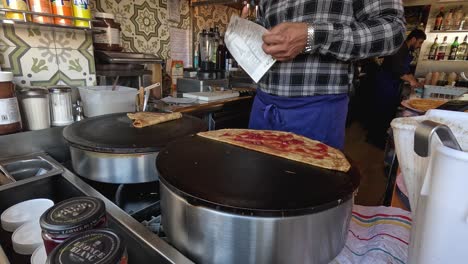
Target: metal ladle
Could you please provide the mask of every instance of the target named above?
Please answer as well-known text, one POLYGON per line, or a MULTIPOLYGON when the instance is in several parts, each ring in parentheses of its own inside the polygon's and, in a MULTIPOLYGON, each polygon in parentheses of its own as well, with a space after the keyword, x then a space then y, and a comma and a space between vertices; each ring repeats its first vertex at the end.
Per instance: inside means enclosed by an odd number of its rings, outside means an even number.
POLYGON ((443 145, 450 148, 457 150, 462 151, 462 150, 457 140, 449 127, 445 125, 429 120, 424 120, 416 129, 414 139, 414 150, 419 156, 424 157, 428 157, 430 154, 430 148, 432 136, 436 133, 439 137, 443 145))

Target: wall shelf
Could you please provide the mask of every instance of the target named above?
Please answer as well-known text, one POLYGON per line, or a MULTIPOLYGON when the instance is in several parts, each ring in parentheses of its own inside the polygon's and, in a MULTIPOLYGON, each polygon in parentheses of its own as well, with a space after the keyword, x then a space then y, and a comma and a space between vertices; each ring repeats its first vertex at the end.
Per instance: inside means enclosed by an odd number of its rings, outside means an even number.
POLYGON ((468 30, 431 30, 430 33, 468 33, 468 30))
POLYGON ((4 24, 17 25, 21 27, 30 28, 43 27, 52 28, 56 31, 60 31, 79 30, 97 32, 104 32, 104 30, 97 30, 93 28, 91 22, 96 21, 92 19, 80 18, 69 16, 65 16, 46 13, 34 12, 22 10, 10 9, 4 8, 0 8, 0 12, 11 12, 18 13, 22 15, 24 19, 9 19, 4 17, 0 18, 0 24, 4 24), (54 18, 61 18, 71 20, 74 25, 74 21, 85 21, 89 22, 89 26, 85 27, 82 27, 66 25, 55 24, 39 23, 28 21, 27 16, 32 16, 42 16, 54 18))

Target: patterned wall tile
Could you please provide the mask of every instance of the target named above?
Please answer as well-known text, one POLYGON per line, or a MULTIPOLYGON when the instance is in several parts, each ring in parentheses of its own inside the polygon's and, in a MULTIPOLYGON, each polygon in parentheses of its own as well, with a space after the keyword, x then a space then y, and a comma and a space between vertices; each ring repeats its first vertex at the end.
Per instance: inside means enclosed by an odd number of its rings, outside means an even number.
POLYGON ((21 74, 13 74, 15 75, 14 79, 17 84, 25 86, 34 85, 34 83, 38 81, 52 85, 55 83, 50 81, 53 76, 58 70, 57 58, 57 54, 55 49, 40 48, 30 48, 24 55, 17 59, 18 60, 12 63, 19 65, 21 69, 21 74))
POLYGON ((55 48, 54 39, 54 32, 45 28, 33 27, 32 28, 16 27, 13 25, 3 25, 3 30, 0 34, 0 42, 3 44, 14 46, 30 47, 39 48, 55 48))
POLYGON ((70 50, 67 57, 63 56, 62 59, 58 53, 58 62, 62 80, 69 85, 78 86, 93 85, 96 79, 95 75, 90 72, 90 64, 94 65, 94 61, 90 62, 83 54, 81 50, 70 50))
POLYGON ((80 31, 76 30, 74 31, 70 31, 56 32, 55 35, 55 40, 56 48, 59 49, 65 48, 68 49, 73 49, 75 50, 80 49, 92 49, 92 36, 90 32, 84 31, 80 31), (87 46, 84 48, 83 45, 87 46))
POLYGON ((221 5, 212 5, 208 6, 200 6, 194 8, 193 25, 193 30, 194 38, 197 43, 199 38, 199 33, 204 29, 208 30, 217 26, 222 34, 225 32, 231 16, 234 14, 239 14, 240 10, 225 6, 221 5))
POLYGON ((191 29, 189 0, 180 0, 181 16, 180 22, 168 21, 167 0, 122 0, 118 1, 100 0, 95 0, 94 7, 96 11, 112 13, 116 16, 117 22, 121 23, 121 41, 125 51, 148 53, 154 54, 164 59, 169 58, 169 47, 170 40, 169 31, 169 27, 174 27, 186 29, 191 29))

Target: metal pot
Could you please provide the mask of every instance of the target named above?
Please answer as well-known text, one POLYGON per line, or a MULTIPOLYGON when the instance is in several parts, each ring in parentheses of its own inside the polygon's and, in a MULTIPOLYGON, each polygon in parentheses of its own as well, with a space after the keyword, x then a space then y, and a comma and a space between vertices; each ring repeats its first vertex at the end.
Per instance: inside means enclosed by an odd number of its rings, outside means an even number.
POLYGON ((202 138, 197 136, 182 139, 168 145, 166 149, 161 151, 157 159, 157 168, 160 174, 160 183, 162 222, 166 234, 171 244, 184 254, 196 262, 205 264, 218 263, 300 263, 315 264, 328 263, 336 257, 343 248, 345 244, 352 211, 354 193, 359 183, 359 176, 354 168, 348 173, 344 173, 322 169, 308 165, 202 138))
POLYGON ((158 152, 169 142, 181 137, 206 130, 206 124, 201 120, 191 116, 184 116, 180 119, 140 129, 133 127, 132 122, 124 113, 119 113, 88 118, 75 123, 65 128, 63 134, 70 146, 72 165, 75 172, 81 176, 95 181, 108 183, 121 184, 152 182, 158 180, 158 175, 155 167, 155 163, 158 152))

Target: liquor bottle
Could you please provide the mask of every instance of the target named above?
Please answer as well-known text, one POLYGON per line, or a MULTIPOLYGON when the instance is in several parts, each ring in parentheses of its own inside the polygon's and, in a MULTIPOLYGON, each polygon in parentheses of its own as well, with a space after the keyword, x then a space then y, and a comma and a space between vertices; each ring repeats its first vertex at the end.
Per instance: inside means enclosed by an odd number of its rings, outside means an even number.
POLYGON ((449 55, 448 60, 455 60, 456 58, 457 51, 459 46, 458 39, 458 37, 456 37, 450 48, 450 52, 449 55))
POLYGON ((437 34, 433 44, 431 45, 428 58, 430 60, 435 60, 437 55, 437 52, 439 45, 437 42, 438 40, 438 36, 437 34))
POLYGON ((225 61, 225 57, 226 53, 225 51, 226 49, 224 45, 223 39, 221 36, 219 39, 219 43, 217 51, 216 62, 216 69, 219 70, 223 70, 227 69, 224 67, 226 66, 225 61))
POLYGON ((452 26, 453 20, 453 9, 450 9, 449 13, 447 14, 443 20, 443 21, 442 25, 441 30, 450 30, 452 26))
POLYGON ((436 17, 435 23, 434 26, 434 30, 440 30, 443 22, 444 14, 443 9, 444 11, 444 7, 441 7, 439 12, 437 16, 436 17))
POLYGON ((459 45, 456 55, 456 60, 463 60, 468 59, 468 45, 467 41, 468 39, 468 35, 466 35, 463 42, 459 45))
POLYGON ((453 28, 451 29, 459 29, 459 25, 460 26, 463 19, 464 18, 463 7, 461 4, 454 12, 453 24, 453 28))
POLYGON ((444 60, 445 58, 446 53, 448 45, 447 42, 447 36, 445 36, 442 43, 440 45, 437 51, 437 56, 436 60, 444 60))

